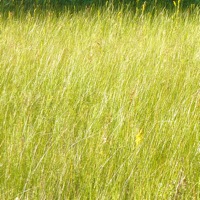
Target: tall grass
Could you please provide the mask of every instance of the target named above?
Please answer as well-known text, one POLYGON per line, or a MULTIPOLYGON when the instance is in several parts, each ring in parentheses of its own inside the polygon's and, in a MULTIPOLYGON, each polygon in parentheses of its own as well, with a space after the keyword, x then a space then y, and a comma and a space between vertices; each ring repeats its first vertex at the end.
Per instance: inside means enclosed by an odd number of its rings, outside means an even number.
POLYGON ((14 18, 11 12, 8 20, 0 19, 0 130, 0 199, 157 199, 199 199, 200 175, 200 152, 199 148, 200 118, 200 36, 200 21, 198 10, 189 16, 183 13, 176 15, 170 15, 163 11, 154 16, 150 14, 142 15, 133 15, 129 12, 104 10, 94 11, 89 9, 73 14, 66 12, 58 17, 50 13, 43 16, 39 14, 32 16, 28 14, 21 18, 14 18))

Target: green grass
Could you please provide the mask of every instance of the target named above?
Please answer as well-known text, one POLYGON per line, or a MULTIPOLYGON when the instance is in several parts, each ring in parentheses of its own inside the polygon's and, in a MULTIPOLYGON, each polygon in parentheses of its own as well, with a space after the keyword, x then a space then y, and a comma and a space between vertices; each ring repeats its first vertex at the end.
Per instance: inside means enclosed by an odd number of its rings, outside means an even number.
POLYGON ((129 11, 124 12, 100 9, 96 11, 85 10, 72 14, 65 12, 58 17, 51 13, 43 15, 37 14, 14 18, 11 12, 8 19, 0 18, 0 156, 0 199, 92 199, 200 199, 200 152, 199 148, 200 134, 200 18, 198 9, 191 14, 181 13, 174 15, 163 11, 154 16, 150 14, 140 15, 134 15, 129 11))

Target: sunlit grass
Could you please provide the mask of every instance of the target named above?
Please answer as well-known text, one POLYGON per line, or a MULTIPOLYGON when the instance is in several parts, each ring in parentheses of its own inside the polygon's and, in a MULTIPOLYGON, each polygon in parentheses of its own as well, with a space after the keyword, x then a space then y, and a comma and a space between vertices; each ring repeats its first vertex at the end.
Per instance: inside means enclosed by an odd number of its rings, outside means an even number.
POLYGON ((198 10, 191 15, 183 14, 168 14, 164 11, 154 16, 150 14, 140 15, 134 15, 129 12, 104 10, 83 10, 75 14, 68 12, 62 14, 58 17, 51 13, 43 15, 37 14, 33 16, 29 14, 20 18, 16 18, 11 14, 7 20, 0 19, 0 120, 0 176, 0 199, 156 199, 199 199, 200 160, 199 143, 200 123, 200 20, 198 10))

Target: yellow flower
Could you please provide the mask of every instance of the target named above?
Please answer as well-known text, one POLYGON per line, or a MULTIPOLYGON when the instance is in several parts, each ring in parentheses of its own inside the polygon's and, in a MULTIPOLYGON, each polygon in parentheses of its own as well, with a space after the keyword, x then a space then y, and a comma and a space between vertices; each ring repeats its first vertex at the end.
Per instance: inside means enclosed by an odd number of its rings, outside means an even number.
POLYGON ((139 130, 135 137, 135 140, 136 146, 140 145, 140 144, 143 140, 143 135, 142 130, 139 130))

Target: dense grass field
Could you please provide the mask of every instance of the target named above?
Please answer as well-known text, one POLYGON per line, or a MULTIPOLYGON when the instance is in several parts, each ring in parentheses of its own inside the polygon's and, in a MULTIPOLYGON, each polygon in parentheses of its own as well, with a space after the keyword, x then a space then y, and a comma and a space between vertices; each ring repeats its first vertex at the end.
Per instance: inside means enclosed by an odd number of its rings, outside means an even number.
POLYGON ((8 13, 8 18, 0 17, 0 175, 0 199, 10 200, 37 199, 57 200, 68 199, 121 199, 134 199, 138 200, 149 199, 200 199, 200 15, 197 8, 193 13, 181 12, 170 13, 166 11, 161 11, 156 14, 146 13, 133 14, 130 10, 124 11, 108 9, 93 10, 89 8, 75 13, 66 11, 58 16, 52 12, 31 14, 27 13, 20 17, 15 17, 12 13, 8 13))

